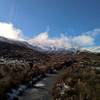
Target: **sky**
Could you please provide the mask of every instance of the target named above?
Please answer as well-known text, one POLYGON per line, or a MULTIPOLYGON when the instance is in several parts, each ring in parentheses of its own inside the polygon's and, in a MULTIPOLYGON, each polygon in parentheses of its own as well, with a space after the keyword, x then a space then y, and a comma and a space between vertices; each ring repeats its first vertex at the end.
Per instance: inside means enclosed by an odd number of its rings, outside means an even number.
POLYGON ((99 41, 100 35, 100 0, 0 0, 0 35, 5 37, 17 39, 21 38, 25 39, 29 39, 28 41, 32 43, 32 44, 36 43, 41 44, 41 43, 46 44, 53 44, 62 45, 61 41, 62 42, 67 42, 62 44, 65 45, 67 45, 68 48, 72 41, 74 45, 81 45, 82 43, 82 46, 94 46, 100 45, 100 39, 99 41))

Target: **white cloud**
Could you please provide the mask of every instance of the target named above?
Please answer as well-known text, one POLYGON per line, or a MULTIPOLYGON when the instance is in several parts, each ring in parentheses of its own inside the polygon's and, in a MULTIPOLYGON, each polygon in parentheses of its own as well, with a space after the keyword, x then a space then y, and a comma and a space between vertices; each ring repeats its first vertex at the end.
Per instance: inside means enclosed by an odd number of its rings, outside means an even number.
MULTIPOLYGON (((99 34, 100 34, 100 29, 95 29, 91 31, 88 31, 88 32, 81 34, 83 35, 73 36, 68 36, 61 34, 62 35, 58 38, 59 37, 53 38, 49 37, 49 36, 48 32, 43 32, 34 37, 30 39, 27 39, 29 43, 33 45, 43 46, 58 47, 56 48, 62 47, 67 48, 76 47, 74 48, 79 47, 91 46, 95 44, 95 36, 99 34)), ((25 37, 25 36, 20 29, 13 27, 15 26, 11 23, 0 22, 0 36, 1 36, 12 39, 19 40, 26 40, 24 39, 29 37, 25 37)))
POLYGON ((0 22, 0 36, 5 37, 11 39, 20 40, 22 38, 22 34, 21 30, 14 27, 13 24, 10 23, 0 22))
POLYGON ((78 35, 80 36, 76 36, 72 38, 72 41, 74 45, 79 46, 89 46, 94 44, 94 38, 92 36, 86 35, 78 35))
POLYGON ((47 32, 43 32, 45 33, 41 33, 32 39, 29 40, 29 44, 30 43, 34 45, 38 45, 42 46, 40 45, 45 46, 51 46, 58 47, 62 47, 67 46, 65 47, 70 47, 69 43, 69 39, 67 37, 55 38, 49 38, 49 36, 47 32), (65 44, 65 42, 66 42, 66 43, 65 44))
POLYGON ((94 43, 94 38, 93 37, 88 35, 84 35, 74 36, 75 37, 62 35, 61 36, 60 38, 49 38, 49 36, 47 32, 43 32, 45 33, 41 33, 32 39, 28 40, 30 41, 28 42, 34 45, 50 46, 59 47, 69 48, 74 47, 76 48, 79 47, 93 45, 94 43))
POLYGON ((100 28, 96 28, 96 29, 89 31, 85 33, 82 34, 86 34, 94 37, 95 36, 100 35, 100 28))
POLYGON ((100 35, 100 29, 98 28, 99 29, 94 29, 94 30, 90 32, 91 35, 91 32, 93 36, 100 35))
POLYGON ((40 45, 45 46, 53 46, 58 47, 62 46, 62 45, 64 42, 65 41, 60 38, 59 39, 55 38, 56 39, 51 38, 53 39, 49 38, 49 37, 47 32, 43 32, 45 33, 41 33, 32 39, 28 41, 30 42, 28 43, 34 44, 32 45, 36 44, 34 45, 38 45, 42 46, 40 45))

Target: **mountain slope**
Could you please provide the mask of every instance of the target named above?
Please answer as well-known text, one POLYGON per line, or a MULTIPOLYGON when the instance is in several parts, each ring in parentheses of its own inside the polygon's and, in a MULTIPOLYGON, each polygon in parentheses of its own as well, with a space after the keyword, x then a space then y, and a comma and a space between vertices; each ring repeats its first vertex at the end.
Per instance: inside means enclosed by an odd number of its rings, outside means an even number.
POLYGON ((85 50, 90 52, 99 53, 100 53, 100 46, 94 46, 94 47, 82 48, 83 52, 85 50))
POLYGON ((43 56, 45 55, 40 52, 38 52, 38 47, 34 47, 29 44, 28 43, 23 41, 19 41, 11 40, 6 38, 0 37, 0 57, 8 58, 19 59, 30 60, 37 59, 35 57, 44 55, 43 56))

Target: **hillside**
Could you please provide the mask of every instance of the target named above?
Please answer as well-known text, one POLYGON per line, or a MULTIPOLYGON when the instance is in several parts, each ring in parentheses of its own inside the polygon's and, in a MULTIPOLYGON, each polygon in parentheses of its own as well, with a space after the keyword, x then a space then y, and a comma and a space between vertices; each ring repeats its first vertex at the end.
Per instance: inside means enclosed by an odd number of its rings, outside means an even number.
POLYGON ((24 42, 11 40, 4 38, 1 37, 0 40, 0 100, 6 99, 6 97, 5 93, 10 89, 19 85, 20 84, 25 83, 32 79, 33 76, 36 76, 42 73, 44 73, 52 69, 57 68, 59 69, 64 64, 68 61, 70 60, 70 55, 65 52, 40 52, 43 50, 39 50, 38 47, 34 47, 30 45, 29 44, 24 42))
POLYGON ((87 52, 82 52, 80 53, 75 55, 74 57, 77 61, 77 62, 73 64, 69 67, 65 69, 64 73, 59 76, 55 83, 53 88, 52 93, 54 100, 58 99, 63 100, 100 100, 100 83, 99 85, 100 81, 100 54, 91 53, 87 52))
MULTIPOLYGON (((33 79, 33 77, 41 76, 41 78, 45 76, 46 73, 51 73, 55 70, 59 70, 63 68, 65 68, 64 74, 59 78, 58 79, 65 81, 66 81, 69 76, 71 79, 75 78, 75 80, 79 80, 76 75, 80 76, 82 78, 84 77, 82 76, 81 75, 81 71, 84 75, 84 71, 86 71, 86 76, 88 71, 90 76, 91 72, 91 70, 92 70, 96 77, 100 77, 98 75, 96 76, 97 71, 100 67, 100 54, 98 53, 93 53, 85 51, 81 51, 76 52, 76 50, 72 48, 67 50, 65 49, 59 49, 53 50, 49 49, 45 51, 45 50, 39 47, 28 44, 27 42, 21 41, 10 40, 6 38, 0 37, 0 100, 7 100, 7 96, 6 93, 8 93, 12 88, 16 88, 17 87, 21 84, 28 84, 29 81, 33 79), (94 71, 96 68, 96 72, 94 71), (67 66, 67 70, 66 68, 67 66)), ((58 93, 58 90, 56 94, 56 84, 55 83, 54 88, 55 90, 53 94, 54 100, 55 100, 55 97, 59 95, 56 95, 60 93, 58 93)), ((58 84, 58 80, 56 83, 58 84)), ((96 80, 99 81, 99 79, 96 80)), ((77 99, 72 99, 75 100, 77 99)), ((85 81, 87 81, 86 79, 85 81)), ((97 83, 98 85, 98 82, 97 83)))

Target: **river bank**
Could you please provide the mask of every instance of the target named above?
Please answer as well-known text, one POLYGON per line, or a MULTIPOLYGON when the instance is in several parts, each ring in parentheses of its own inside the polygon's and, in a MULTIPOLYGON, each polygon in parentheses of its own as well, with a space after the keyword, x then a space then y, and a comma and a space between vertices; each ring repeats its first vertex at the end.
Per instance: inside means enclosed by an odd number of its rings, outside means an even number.
POLYGON ((38 78, 33 78, 34 81, 32 83, 32 80, 28 82, 30 83, 26 85, 28 86, 22 85, 24 86, 20 86, 20 88, 16 90, 17 89, 13 89, 13 93, 9 93, 9 97, 8 100, 15 100, 13 99, 22 100, 53 100, 52 95, 52 88, 54 84, 56 79, 63 73, 65 69, 60 69, 62 70, 56 71, 56 70, 51 73, 50 72, 48 73, 43 77, 39 80, 39 77, 41 76, 36 77, 38 78), (19 91, 19 95, 18 93, 19 91), (35 81, 36 80, 38 81, 35 81))

